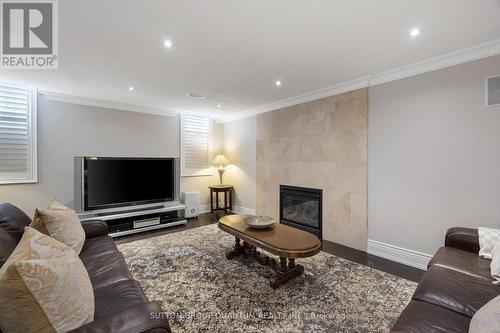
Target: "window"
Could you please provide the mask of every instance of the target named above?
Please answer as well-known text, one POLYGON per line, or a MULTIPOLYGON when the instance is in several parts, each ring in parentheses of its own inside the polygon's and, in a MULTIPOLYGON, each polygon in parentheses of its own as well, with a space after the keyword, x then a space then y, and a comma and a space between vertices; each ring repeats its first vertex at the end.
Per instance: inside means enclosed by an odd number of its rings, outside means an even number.
POLYGON ((211 132, 212 128, 211 123, 211 116, 204 114, 181 114, 181 162, 182 176, 189 176, 212 175, 212 168, 210 167, 211 159, 211 132))
POLYGON ((33 87, 23 87, 0 84, 0 184, 37 182, 36 153, 36 115, 37 89, 33 87))

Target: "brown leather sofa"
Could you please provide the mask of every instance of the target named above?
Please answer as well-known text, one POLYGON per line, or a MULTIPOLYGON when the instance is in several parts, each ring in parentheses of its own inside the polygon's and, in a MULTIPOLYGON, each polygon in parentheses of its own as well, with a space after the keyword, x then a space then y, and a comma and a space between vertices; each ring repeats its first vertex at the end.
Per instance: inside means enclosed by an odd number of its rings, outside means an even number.
POLYGON ((463 333, 468 332, 471 319, 477 310, 489 301, 500 294, 500 286, 493 285, 490 269, 490 260, 483 259, 478 256, 479 246, 478 229, 460 228, 452 228, 446 233, 445 247, 440 248, 429 263, 427 271, 420 282, 410 302, 397 321, 391 332, 422 332, 429 333, 438 332, 463 333))
MULTIPOLYGON (((156 303, 148 301, 137 281, 133 280, 122 255, 118 250, 112 238, 108 236, 107 225, 101 221, 86 221, 82 223, 86 236, 86 241, 80 255, 81 259, 89 274, 94 289, 95 305, 95 312, 94 321, 83 326, 73 331, 75 333, 106 332, 124 332, 128 333, 141 332, 162 333, 171 332, 168 323, 162 314, 160 306, 156 303)), ((31 219, 17 207, 7 203, 0 203, 0 268, 12 252, 21 238, 25 227, 31 223, 31 219)))

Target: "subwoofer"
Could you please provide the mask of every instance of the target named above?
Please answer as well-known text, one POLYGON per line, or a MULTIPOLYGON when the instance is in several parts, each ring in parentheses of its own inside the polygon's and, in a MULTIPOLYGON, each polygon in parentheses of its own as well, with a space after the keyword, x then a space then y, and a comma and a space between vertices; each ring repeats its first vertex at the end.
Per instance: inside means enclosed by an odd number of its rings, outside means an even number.
POLYGON ((186 207, 184 211, 184 217, 187 218, 191 218, 196 217, 199 215, 200 211, 200 192, 182 192, 181 196, 181 200, 182 202, 186 207))

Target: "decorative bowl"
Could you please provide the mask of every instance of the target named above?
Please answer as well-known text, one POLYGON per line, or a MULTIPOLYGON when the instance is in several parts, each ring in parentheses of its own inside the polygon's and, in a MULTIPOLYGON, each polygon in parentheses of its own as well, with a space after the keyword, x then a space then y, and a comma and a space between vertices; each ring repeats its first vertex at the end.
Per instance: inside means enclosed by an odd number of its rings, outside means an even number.
POLYGON ((272 217, 266 216, 249 216, 244 219, 244 221, 249 227, 258 229, 262 229, 269 228, 274 224, 276 223, 276 219, 272 217))

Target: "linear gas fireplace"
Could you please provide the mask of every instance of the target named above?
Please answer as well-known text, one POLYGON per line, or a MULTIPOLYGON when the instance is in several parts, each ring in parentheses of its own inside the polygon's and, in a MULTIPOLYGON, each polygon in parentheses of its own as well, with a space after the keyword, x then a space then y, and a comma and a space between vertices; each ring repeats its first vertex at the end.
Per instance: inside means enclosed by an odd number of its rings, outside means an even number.
POLYGON ((313 233, 322 241, 322 190, 318 189, 280 185, 280 222, 284 224, 304 230, 313 233))

